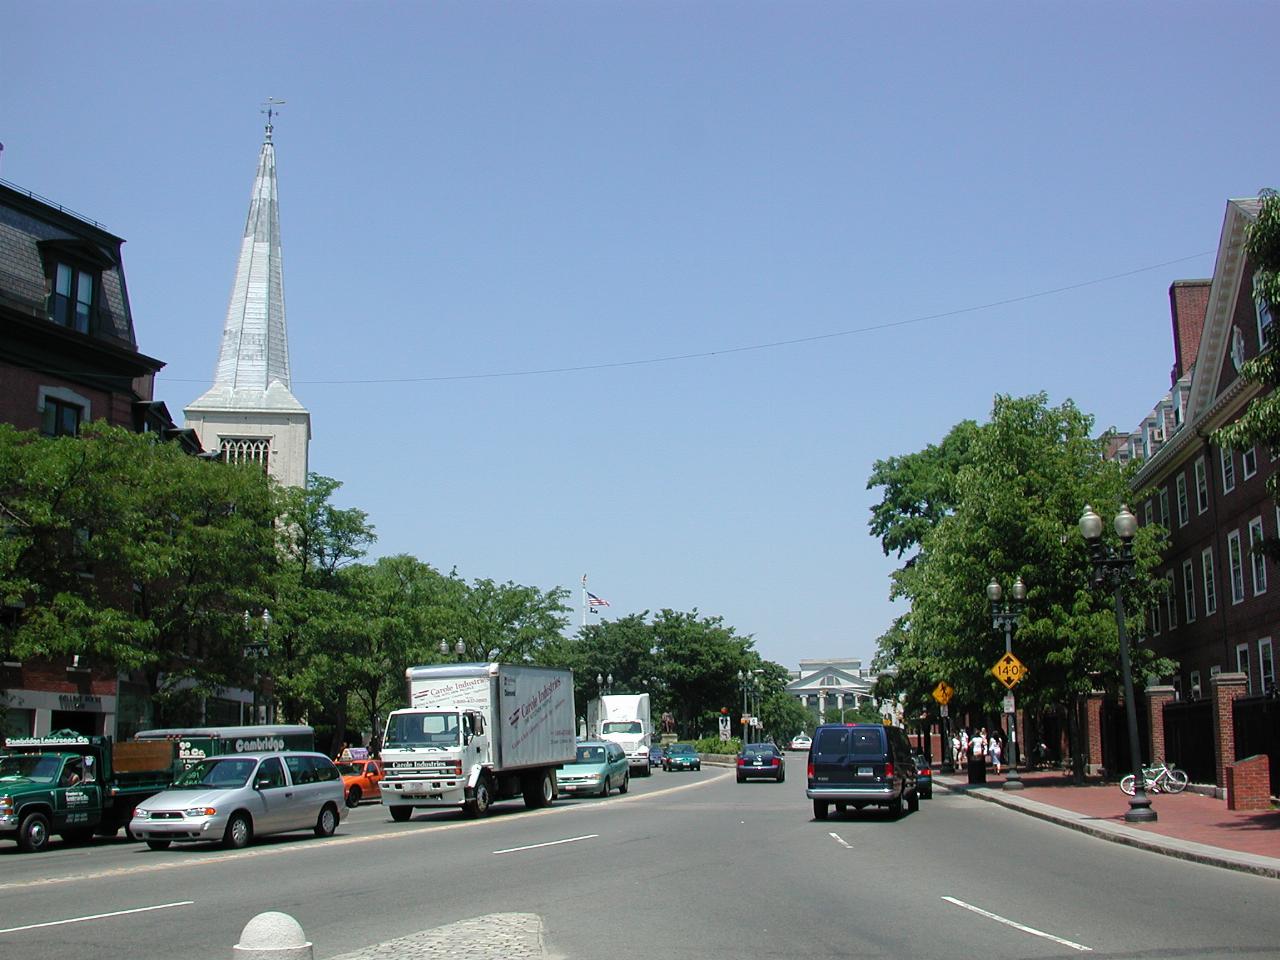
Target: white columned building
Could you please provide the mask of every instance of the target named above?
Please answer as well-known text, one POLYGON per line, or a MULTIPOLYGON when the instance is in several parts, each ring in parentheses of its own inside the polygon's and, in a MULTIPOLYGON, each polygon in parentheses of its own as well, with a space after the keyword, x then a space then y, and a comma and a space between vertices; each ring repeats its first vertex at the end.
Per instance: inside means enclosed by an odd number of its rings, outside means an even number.
POLYGON ((309 412, 292 394, 283 282, 283 269, 272 118, 273 110, 269 110, 235 277, 227 312, 213 386, 185 409, 186 426, 196 432, 205 450, 218 453, 229 462, 259 462, 271 478, 290 487, 306 486, 311 422, 309 412))
POLYGON ((862 703, 873 700, 872 690, 876 677, 863 669, 861 659, 845 659, 822 659, 800 660, 800 667, 786 687, 787 693, 799 699, 802 704, 817 711, 821 722, 825 722, 830 714, 832 718, 840 716, 844 709, 855 709, 862 703))

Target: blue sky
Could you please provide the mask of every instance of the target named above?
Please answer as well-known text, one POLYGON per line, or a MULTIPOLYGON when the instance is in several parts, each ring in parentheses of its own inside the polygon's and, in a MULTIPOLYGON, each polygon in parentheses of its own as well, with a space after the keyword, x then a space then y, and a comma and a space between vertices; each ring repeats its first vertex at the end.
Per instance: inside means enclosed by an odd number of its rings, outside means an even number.
POLYGON ((1280 81, 1267 41, 1277 22, 1274 4, 466 3, 7 3, 0 49, 0 176, 93 218, 127 240, 125 264, 140 349, 166 362, 156 391, 177 416, 211 381, 269 95, 287 100, 276 126, 293 390, 313 415, 312 470, 342 481, 339 504, 366 509, 380 536, 375 555, 408 552, 444 570, 574 591, 583 572, 614 615, 666 607, 722 616, 769 658, 793 667, 801 657, 870 656, 898 608, 887 600, 890 560, 867 533, 874 460, 923 448, 964 418, 985 419, 996 392, 1070 398, 1105 425, 1135 426, 1167 389, 1173 360, 1167 290, 1173 279, 1210 276, 1226 200, 1279 184, 1280 130, 1265 109, 1280 81))

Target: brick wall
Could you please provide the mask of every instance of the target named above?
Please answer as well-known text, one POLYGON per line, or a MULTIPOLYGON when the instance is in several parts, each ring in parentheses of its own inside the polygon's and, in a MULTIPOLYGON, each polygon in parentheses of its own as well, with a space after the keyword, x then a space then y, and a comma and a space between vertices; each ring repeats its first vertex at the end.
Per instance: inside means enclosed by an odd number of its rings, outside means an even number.
POLYGON ((1086 772, 1091 775, 1096 775, 1102 772, 1102 719, 1104 694, 1100 692, 1089 693, 1086 703, 1085 731, 1086 745, 1086 772))
POLYGON ((1234 729, 1233 704, 1236 699, 1247 695, 1248 677, 1242 673, 1220 673, 1210 679, 1210 694, 1213 699, 1213 718, 1217 747, 1217 761, 1216 784, 1226 785, 1226 767, 1236 759, 1234 729))
POLYGON ((1146 690, 1146 699, 1149 712, 1150 752, 1151 763, 1157 763, 1164 760, 1166 755, 1164 720, 1164 706, 1174 701, 1176 692, 1173 686, 1148 686, 1146 690))
POLYGON ((1231 810, 1271 810, 1269 759, 1267 755, 1263 754, 1240 760, 1226 765, 1227 808, 1231 810))

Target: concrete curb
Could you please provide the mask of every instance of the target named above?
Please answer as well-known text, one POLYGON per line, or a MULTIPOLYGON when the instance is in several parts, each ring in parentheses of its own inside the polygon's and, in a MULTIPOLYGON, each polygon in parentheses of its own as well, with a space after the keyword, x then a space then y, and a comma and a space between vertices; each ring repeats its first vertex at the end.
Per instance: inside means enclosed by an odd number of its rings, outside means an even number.
POLYGON ((971 787, 966 784, 950 783, 935 776, 934 782, 950 792, 969 796, 992 803, 1105 840, 1176 858, 1274 879, 1280 879, 1280 859, 1245 853, 1149 833, 1130 827, 1101 820, 988 787, 971 787))

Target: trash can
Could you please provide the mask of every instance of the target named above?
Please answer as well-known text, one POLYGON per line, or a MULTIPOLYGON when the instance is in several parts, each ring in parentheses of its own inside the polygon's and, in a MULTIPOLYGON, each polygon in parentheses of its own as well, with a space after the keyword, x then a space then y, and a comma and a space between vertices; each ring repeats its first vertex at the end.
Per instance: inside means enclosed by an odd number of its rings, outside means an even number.
POLYGON ((985 755, 977 757, 970 757, 968 760, 968 783, 971 785, 980 785, 987 783, 987 767, 985 755))

